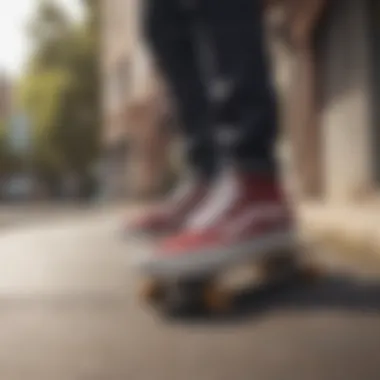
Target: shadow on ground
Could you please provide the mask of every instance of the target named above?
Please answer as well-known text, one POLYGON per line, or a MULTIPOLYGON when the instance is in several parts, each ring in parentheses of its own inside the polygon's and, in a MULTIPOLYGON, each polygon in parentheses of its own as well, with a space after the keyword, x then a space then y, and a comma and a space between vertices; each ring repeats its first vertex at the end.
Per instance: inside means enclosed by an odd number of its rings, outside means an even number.
POLYGON ((331 274, 320 278, 312 283, 306 283, 301 279, 293 279, 286 282, 257 287, 247 288, 236 295, 232 311, 227 315, 222 316, 208 315, 197 313, 181 317, 181 321, 187 323, 220 323, 225 324, 243 322, 272 312, 307 312, 330 311, 349 313, 374 314, 380 316, 380 281, 359 279, 348 275, 331 274))

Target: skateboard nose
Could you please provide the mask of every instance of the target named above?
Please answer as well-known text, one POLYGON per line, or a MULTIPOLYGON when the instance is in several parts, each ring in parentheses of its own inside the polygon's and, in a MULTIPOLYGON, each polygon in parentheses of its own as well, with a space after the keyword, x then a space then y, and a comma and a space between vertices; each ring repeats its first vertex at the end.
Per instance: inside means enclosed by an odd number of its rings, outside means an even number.
POLYGON ((203 231, 202 233, 198 232, 184 233, 173 237, 169 237, 162 240, 160 244, 159 243, 158 248, 162 253, 164 255, 182 255, 188 253, 197 253, 197 251, 202 250, 209 247, 215 246, 218 242, 216 234, 211 231, 203 231))

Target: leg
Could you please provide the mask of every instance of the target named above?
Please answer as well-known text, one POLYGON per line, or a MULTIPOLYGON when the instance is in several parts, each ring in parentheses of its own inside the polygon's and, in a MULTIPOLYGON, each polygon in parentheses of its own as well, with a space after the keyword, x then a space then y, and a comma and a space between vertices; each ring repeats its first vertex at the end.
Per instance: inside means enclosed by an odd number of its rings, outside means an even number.
POLYGON ((202 17, 207 29, 215 58, 221 90, 214 95, 216 131, 221 150, 227 158, 244 171, 274 172, 276 168, 274 156, 274 147, 277 131, 276 101, 270 77, 270 70, 264 44, 263 9, 261 0, 201 0, 200 4, 202 17))
POLYGON ((205 196, 208 188, 208 184, 215 171, 215 159, 210 126, 208 102, 199 63, 197 59, 198 53, 197 48, 194 44, 195 36, 193 13, 185 5, 183 1, 177 0, 145 0, 144 19, 145 33, 159 69, 165 78, 173 95, 184 136, 187 159, 195 178, 183 187, 176 189, 167 202, 156 211, 147 213, 143 218, 128 229, 138 232, 166 233, 171 230, 179 228, 188 215, 205 196))
POLYGON ((165 78, 173 95, 179 118, 182 125, 187 149, 187 158, 192 169, 203 176, 209 177, 215 171, 215 159, 209 124, 209 110, 206 92, 202 79, 202 75, 197 58, 196 46, 193 45, 195 37, 193 27, 192 16, 180 0, 146 0, 145 23, 146 35, 158 66, 165 78))
POLYGON ((157 261, 153 260, 147 264, 146 271, 156 271, 164 276, 177 275, 187 275, 205 271, 213 271, 225 265, 230 265, 235 262, 259 257, 287 247, 293 242, 291 217, 277 177, 274 149, 277 130, 276 101, 270 78, 269 68, 264 47, 264 33, 261 0, 197 0, 198 13, 209 41, 216 68, 218 80, 211 93, 215 115, 215 127, 219 149, 224 158, 233 163, 234 170, 229 170, 222 175, 222 179, 211 191, 207 202, 202 209, 194 213, 188 224, 189 228, 177 235, 170 237, 157 247, 157 261))
POLYGON ((233 169, 223 173, 221 182, 210 191, 208 202, 192 216, 186 227, 177 234, 168 237, 157 244, 152 259, 142 264, 141 270, 165 278, 196 277, 202 275, 211 276, 228 266, 251 262, 264 263, 271 258, 277 258, 276 262, 281 268, 290 267, 292 253, 297 243, 292 211, 283 193, 277 173, 274 150, 277 128, 276 103, 264 47, 264 33, 261 0, 197 0, 197 4, 206 30, 217 65, 219 83, 213 90, 213 102, 215 106, 216 128, 219 148, 225 157, 234 164, 233 169))

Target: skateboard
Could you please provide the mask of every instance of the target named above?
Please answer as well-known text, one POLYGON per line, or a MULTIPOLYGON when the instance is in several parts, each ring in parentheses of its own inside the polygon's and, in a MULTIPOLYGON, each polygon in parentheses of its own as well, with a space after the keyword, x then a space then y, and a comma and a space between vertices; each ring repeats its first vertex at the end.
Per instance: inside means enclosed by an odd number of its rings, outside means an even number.
POLYGON ((255 258, 226 267, 222 267, 200 274, 179 277, 161 278, 142 275, 143 279, 140 290, 140 299, 145 303, 152 306, 163 314, 169 316, 174 316, 188 314, 194 312, 205 312, 215 314, 224 314, 233 310, 236 287, 232 286, 224 281, 229 272, 235 271, 236 275, 241 270, 255 271, 254 281, 261 283, 272 283, 294 278, 309 281, 314 280, 320 276, 320 269, 313 263, 307 260, 301 249, 292 248, 288 250, 267 254, 263 257, 255 258))

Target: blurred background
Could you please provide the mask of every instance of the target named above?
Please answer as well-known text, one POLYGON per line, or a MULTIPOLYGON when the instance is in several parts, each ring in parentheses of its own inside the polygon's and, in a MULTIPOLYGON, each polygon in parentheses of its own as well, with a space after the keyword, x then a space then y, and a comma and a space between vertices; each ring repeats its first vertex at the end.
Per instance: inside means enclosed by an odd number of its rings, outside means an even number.
POLYGON ((68 2, 30 1, 10 6, 10 15, 3 15, 0 89, 1 93, 1 165, 1 197, 2 201, 68 200, 85 200, 97 198, 121 199, 141 193, 153 195, 165 188, 172 177, 172 160, 168 158, 166 146, 169 142, 166 130, 170 123, 169 117, 158 89, 158 83, 142 45, 139 34, 138 15, 141 7, 137 2, 129 1, 109 2, 77 0, 68 2))
POLYGON ((1 197, 3 201, 20 201, 55 200, 70 198, 87 198, 95 194, 97 187, 97 169, 100 152, 101 112, 101 80, 98 67, 100 34, 99 29, 99 10, 95 3, 87 2, 56 3, 32 1, 25 1, 9 7, 8 15, 3 14, 2 30, 1 79, 1 149, 1 197))
POLYGON ((0 379, 54 380, 189 379, 315 379, 378 380, 380 343, 380 199, 380 116, 377 103, 380 89, 379 63, 380 51, 380 3, 375 0, 324 1, 320 0, 280 1, 267 9, 267 36, 280 100, 281 126, 278 148, 283 177, 298 213, 301 231, 316 249, 315 255, 329 274, 326 280, 305 288, 295 285, 274 294, 265 292, 244 298, 238 317, 222 322, 203 320, 180 327, 158 320, 137 302, 134 291, 138 277, 126 260, 139 249, 130 242, 123 241, 117 233, 128 219, 141 212, 147 201, 155 201, 164 195, 187 169, 182 157, 182 141, 163 81, 155 69, 141 37, 140 24, 141 0, 14 0, 0 4, 0 343, 0 379), (312 20, 307 20, 308 8, 321 2, 323 11, 312 20), (297 19, 309 26, 299 35, 297 19))
MULTIPOLYGON (((0 150, 0 194, 2 201, 120 200, 157 196, 165 192, 185 168, 181 154, 181 140, 176 131, 176 122, 163 83, 152 64, 141 37, 139 16, 142 6, 138 1, 23 1, 2 12, 0 79, 1 102, 0 107, 1 141, 0 150)), ((282 131, 278 146, 285 178, 296 199, 316 202, 327 207, 355 206, 360 201, 376 198, 380 173, 378 113, 376 104, 378 75, 376 69, 378 57, 377 34, 377 3, 369 1, 364 5, 324 5, 322 14, 313 21, 304 42, 289 43, 287 37, 297 25, 287 14, 295 13, 293 2, 283 1, 280 6, 268 9, 268 45, 272 48, 273 64, 281 97, 282 131)), ((303 6, 298 6, 302 18, 303 6)))

